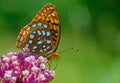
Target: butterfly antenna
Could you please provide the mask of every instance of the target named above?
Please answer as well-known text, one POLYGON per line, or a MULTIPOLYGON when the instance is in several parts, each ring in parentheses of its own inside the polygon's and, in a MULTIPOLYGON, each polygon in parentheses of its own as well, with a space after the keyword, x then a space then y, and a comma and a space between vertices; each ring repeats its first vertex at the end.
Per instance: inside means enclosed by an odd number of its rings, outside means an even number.
POLYGON ((74 50, 78 52, 79 52, 79 49, 76 50, 75 48, 71 47, 71 48, 64 50, 58 53, 61 53, 59 54, 69 51, 73 51, 74 50))

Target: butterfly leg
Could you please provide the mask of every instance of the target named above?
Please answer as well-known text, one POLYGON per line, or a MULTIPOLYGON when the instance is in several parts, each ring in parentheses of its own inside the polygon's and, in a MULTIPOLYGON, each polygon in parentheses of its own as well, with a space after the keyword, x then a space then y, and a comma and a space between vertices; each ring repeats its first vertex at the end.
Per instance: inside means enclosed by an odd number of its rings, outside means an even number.
POLYGON ((57 60, 54 68, 52 69, 55 70, 57 68, 58 60, 57 60))
POLYGON ((48 63, 48 69, 50 70, 52 70, 50 69, 55 70, 57 67, 58 61, 57 59, 54 67, 53 69, 52 68, 52 61, 54 60, 50 60, 46 63, 48 63))
POLYGON ((48 69, 51 70, 51 68, 52 60, 50 60, 46 63, 48 63, 48 69))

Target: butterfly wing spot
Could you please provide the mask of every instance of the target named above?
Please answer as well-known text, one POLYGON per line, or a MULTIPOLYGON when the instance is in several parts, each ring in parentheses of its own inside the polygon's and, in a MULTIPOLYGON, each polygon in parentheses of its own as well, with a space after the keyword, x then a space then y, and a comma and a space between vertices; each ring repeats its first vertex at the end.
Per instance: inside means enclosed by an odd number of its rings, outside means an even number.
POLYGON ((32 29, 29 27, 26 29, 29 31, 32 29))
POLYGON ((45 13, 48 11, 44 10, 44 14, 45 13))
POLYGON ((36 28, 36 24, 33 24, 32 27, 35 28, 36 28))
POLYGON ((33 39, 34 37, 34 35, 32 34, 30 34, 30 39, 33 39))
POLYGON ((43 24, 43 27, 46 28, 48 27, 47 24, 43 24))
POLYGON ((41 35, 41 31, 39 30, 37 30, 38 35, 40 36, 41 35))
POLYGON ((22 34, 24 37, 26 34, 25 30, 22 34))
POLYGON ((33 41, 31 40, 29 40, 29 44, 32 44, 33 41))
POLYGON ((53 35, 56 39, 57 37, 57 33, 54 33, 53 35))
POLYGON ((38 42, 37 42, 40 46, 43 42, 40 40, 38 40, 38 42))
POLYGON ((49 10, 49 8, 45 8, 48 10, 49 10))
POLYGON ((42 35, 45 36, 45 32, 46 31, 42 30, 42 35))
POLYGON ((44 16, 44 13, 41 13, 41 16, 44 16))
POLYGON ((55 51, 53 49, 51 50, 46 54, 49 54, 55 51))
POLYGON ((36 31, 33 31, 33 34, 36 34, 36 31))
POLYGON ((29 48, 29 44, 26 44, 24 48, 29 48))
POLYGON ((23 44, 20 42, 19 45, 20 46, 23 44))
POLYGON ((21 37, 20 40, 21 41, 25 40, 21 37))
POLYGON ((51 48, 49 47, 51 46, 47 46, 47 49, 51 48))
POLYGON ((47 16, 46 21, 49 22, 49 18, 47 16))
POLYGON ((43 45, 43 49, 44 48, 47 46, 43 45))
POLYGON ((32 50, 32 52, 35 52, 35 50, 32 50))
POLYGON ((47 31, 46 34, 46 36, 50 36, 50 31, 47 31))
POLYGON ((54 22, 55 20, 55 24, 59 24, 59 20, 55 19, 54 22))
POLYGON ((47 51, 47 49, 45 48, 42 50, 47 51))
POLYGON ((50 7, 51 10, 55 8, 54 7, 50 7))
POLYGON ((33 46, 32 50, 33 49, 36 49, 37 47, 38 46, 33 46))
POLYGON ((42 23, 40 22, 37 24, 40 28, 42 25, 42 23))
POLYGON ((54 13, 50 14, 54 17, 55 17, 55 14, 54 13))
POLYGON ((40 52, 43 52, 43 50, 40 50, 40 52))
POLYGON ((46 41, 48 45, 49 44, 51 43, 51 40, 48 40, 46 41))

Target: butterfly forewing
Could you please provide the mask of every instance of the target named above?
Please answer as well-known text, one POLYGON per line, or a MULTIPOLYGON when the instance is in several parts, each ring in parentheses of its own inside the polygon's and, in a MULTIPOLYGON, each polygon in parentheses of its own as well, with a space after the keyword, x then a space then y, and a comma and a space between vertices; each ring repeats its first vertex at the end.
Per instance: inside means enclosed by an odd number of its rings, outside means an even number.
POLYGON ((17 41, 17 47, 21 49, 22 51, 23 49, 24 48, 29 48, 31 54, 32 53, 37 54, 45 56, 53 52, 55 52, 58 46, 58 45, 60 38, 60 19, 57 11, 55 7, 51 4, 46 4, 48 5, 45 5, 35 17, 36 18, 33 18, 32 22, 27 25, 22 29, 21 30, 21 31, 18 36, 17 41))

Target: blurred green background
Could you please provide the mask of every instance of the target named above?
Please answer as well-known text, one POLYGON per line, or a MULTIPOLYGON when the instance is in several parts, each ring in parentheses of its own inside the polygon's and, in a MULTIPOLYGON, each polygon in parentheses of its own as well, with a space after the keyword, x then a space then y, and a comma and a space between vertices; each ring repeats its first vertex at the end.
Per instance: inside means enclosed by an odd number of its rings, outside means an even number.
POLYGON ((17 36, 20 31, 20 29, 30 22, 33 18, 36 15, 43 5, 50 3, 54 4, 57 8, 59 12, 62 24, 61 31, 61 37, 59 46, 57 51, 59 52, 63 51, 72 47, 76 48, 75 49, 71 51, 67 51, 63 53, 61 53, 61 57, 59 60, 58 66, 56 70, 56 76, 52 83, 120 83, 120 1, 118 0, 0 0, 0 55, 2 55, 6 54, 11 51, 15 51, 16 52, 21 51, 16 48, 16 40, 17 36), (75 51, 79 48, 79 52, 75 51))

